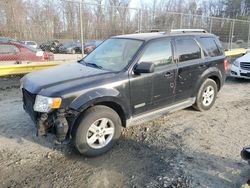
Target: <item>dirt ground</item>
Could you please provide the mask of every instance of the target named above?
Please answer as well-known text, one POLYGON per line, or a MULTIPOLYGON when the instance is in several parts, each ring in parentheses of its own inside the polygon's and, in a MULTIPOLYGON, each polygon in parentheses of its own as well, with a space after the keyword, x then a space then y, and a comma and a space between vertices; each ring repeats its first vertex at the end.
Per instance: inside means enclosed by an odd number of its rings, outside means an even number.
POLYGON ((200 113, 190 108, 167 115, 150 122, 129 128, 123 131, 122 137, 112 150, 103 156, 92 158, 85 158, 76 153, 69 142, 62 145, 56 145, 52 135, 40 138, 35 135, 36 129, 29 117, 22 108, 21 94, 19 88, 19 76, 11 78, 0 78, 0 187, 89 187, 93 188, 128 187, 216 187, 220 188, 239 187, 250 178, 250 166, 240 158, 240 152, 243 146, 249 145, 250 121, 250 81, 232 79, 228 79, 220 93, 214 107, 209 111, 200 113))

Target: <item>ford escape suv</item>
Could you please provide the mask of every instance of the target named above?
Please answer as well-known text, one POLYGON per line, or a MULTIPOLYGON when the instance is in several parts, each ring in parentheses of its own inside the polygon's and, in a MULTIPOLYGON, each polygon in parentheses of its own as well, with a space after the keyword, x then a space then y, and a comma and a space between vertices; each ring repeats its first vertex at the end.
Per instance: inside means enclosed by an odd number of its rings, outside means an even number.
POLYGON ((213 106, 218 92, 224 84, 227 64, 222 46, 215 35, 204 32, 196 32, 182 30, 169 33, 150 33, 115 36, 106 40, 86 57, 76 63, 62 65, 28 74, 20 81, 23 95, 23 106, 37 126, 37 135, 45 135, 49 133, 54 133, 60 143, 66 139, 71 139, 79 153, 88 156, 96 156, 104 153, 110 149, 121 135, 121 128, 151 120, 164 114, 192 106, 198 110, 203 111, 208 110, 213 106))

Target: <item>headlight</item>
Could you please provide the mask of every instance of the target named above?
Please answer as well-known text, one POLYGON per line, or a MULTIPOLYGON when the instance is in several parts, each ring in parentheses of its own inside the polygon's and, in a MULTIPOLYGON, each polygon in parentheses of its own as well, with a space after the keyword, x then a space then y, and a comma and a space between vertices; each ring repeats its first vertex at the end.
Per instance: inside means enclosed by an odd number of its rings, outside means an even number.
POLYGON ((233 63, 234 66, 239 67, 240 62, 237 60, 236 59, 233 63))
POLYGON ((34 111, 41 112, 48 112, 52 109, 56 109, 60 107, 62 99, 60 98, 55 98, 47 97, 39 95, 37 95, 36 98, 34 106, 34 111))

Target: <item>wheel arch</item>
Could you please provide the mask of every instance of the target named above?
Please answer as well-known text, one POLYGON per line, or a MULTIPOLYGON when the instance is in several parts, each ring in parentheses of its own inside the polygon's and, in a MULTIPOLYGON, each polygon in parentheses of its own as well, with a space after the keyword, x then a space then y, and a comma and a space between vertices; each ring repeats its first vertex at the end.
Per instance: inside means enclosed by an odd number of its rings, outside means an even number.
POLYGON ((118 114, 121 119, 122 125, 122 127, 126 128, 126 121, 130 116, 130 114, 125 112, 128 112, 126 108, 116 99, 111 97, 104 97, 100 98, 94 99, 82 105, 80 108, 76 109, 71 109, 76 112, 78 113, 71 124, 70 130, 70 134, 72 134, 72 132, 76 126, 76 124, 77 124, 84 113, 85 111, 94 106, 101 105, 106 106, 114 110, 118 114))
POLYGON ((213 76, 209 76, 208 78, 214 80, 217 86, 218 92, 221 88, 221 83, 222 85, 220 78, 216 75, 211 75, 213 76))
POLYGON ((223 77, 219 69, 214 67, 212 67, 208 69, 204 72, 203 73, 199 78, 198 81, 197 81, 193 91, 194 91, 192 95, 192 97, 196 97, 197 94, 201 86, 204 82, 207 79, 211 79, 215 81, 219 92, 219 90, 220 90, 223 84, 223 77))

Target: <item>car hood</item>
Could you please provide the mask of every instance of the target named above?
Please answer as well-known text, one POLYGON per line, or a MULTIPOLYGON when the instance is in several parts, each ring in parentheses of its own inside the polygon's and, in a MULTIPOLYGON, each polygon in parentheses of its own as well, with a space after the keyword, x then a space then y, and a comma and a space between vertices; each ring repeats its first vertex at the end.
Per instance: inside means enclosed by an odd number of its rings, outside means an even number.
POLYGON ((237 59, 238 61, 243 62, 250 62, 250 53, 248 53, 243 56, 237 59))
POLYGON ((71 91, 78 88, 85 86, 85 87, 89 85, 94 82, 98 82, 100 80, 104 80, 104 78, 110 77, 113 73, 103 70, 83 65, 79 63, 69 63, 71 64, 66 64, 35 72, 28 74, 21 79, 21 87, 34 94, 38 94, 42 95, 49 96, 61 95, 64 91, 71 90, 71 91))

